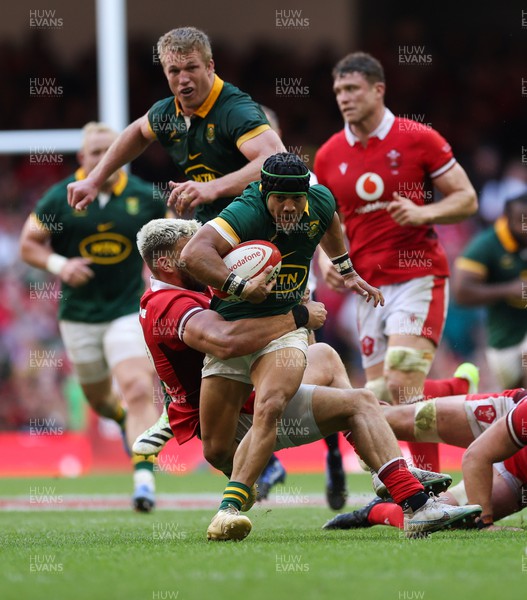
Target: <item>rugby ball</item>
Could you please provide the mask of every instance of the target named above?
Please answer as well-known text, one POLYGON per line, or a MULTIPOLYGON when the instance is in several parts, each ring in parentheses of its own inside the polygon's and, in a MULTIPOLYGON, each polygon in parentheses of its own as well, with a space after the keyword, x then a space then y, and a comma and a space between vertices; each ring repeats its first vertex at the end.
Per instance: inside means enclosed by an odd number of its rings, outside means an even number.
MULTIPOLYGON (((242 243, 238 245, 228 252, 223 258, 224 262, 230 271, 245 279, 250 279, 258 275, 269 266, 274 267, 266 280, 268 282, 277 277, 280 271, 281 265, 281 253, 275 245, 269 242, 262 240, 255 240, 242 243)), ((237 297, 213 288, 213 293, 218 297, 226 301, 237 302, 241 300, 237 297)))

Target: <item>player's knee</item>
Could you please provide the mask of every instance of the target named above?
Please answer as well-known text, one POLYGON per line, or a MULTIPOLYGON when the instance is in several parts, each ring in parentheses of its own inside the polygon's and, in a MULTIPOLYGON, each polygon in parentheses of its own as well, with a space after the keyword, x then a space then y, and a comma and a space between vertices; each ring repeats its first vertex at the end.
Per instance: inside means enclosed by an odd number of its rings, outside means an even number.
POLYGON ((373 393, 377 400, 387 402, 391 404, 392 403, 392 399, 384 376, 378 378, 370 380, 366 383, 365 388, 369 391, 373 393))
POLYGON ((379 402, 375 394, 370 390, 365 388, 360 390, 352 390, 355 392, 353 402, 355 404, 358 411, 371 413, 372 410, 380 410, 379 406, 379 402))
POLYGON ((207 462, 217 469, 221 470, 223 466, 224 466, 232 461, 232 448, 225 445, 220 442, 218 443, 212 441, 203 441, 203 455, 207 462))
POLYGON ((414 408, 414 437, 416 442, 442 442, 437 429, 437 409, 435 399, 428 401, 423 401, 415 403, 414 408))
POLYGON ((129 409, 134 406, 150 404, 153 402, 153 385, 152 380, 148 377, 137 377, 125 384, 121 390, 129 409))
POLYGON ((393 346, 388 348, 385 359, 385 363, 387 386, 391 396, 395 404, 412 402, 418 399, 422 396, 422 384, 418 384, 419 380, 424 378, 430 369, 433 358, 433 353, 429 350, 417 349, 409 347, 399 346, 393 346))
POLYGON ((287 404, 287 399, 283 393, 279 392, 267 394, 261 397, 255 399, 254 420, 257 421, 266 426, 275 426, 277 421, 279 421, 287 404))
POLYGON ((462 458, 462 469, 468 468, 472 466, 476 462, 477 458, 477 454, 472 444, 465 451, 462 458))
POLYGON ((417 372, 422 373, 426 376, 430 369, 433 359, 434 354, 431 350, 425 349, 420 349, 403 346, 390 346, 387 350, 385 360, 385 367, 389 370, 394 370, 407 373, 417 372))

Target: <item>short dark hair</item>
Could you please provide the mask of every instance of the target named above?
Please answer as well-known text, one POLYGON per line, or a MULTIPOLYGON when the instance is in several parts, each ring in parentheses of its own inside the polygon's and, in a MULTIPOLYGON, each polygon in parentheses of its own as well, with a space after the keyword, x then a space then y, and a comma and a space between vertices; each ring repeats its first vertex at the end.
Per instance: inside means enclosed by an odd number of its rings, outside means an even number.
POLYGON ((369 83, 385 82, 384 70, 380 62, 370 54, 362 52, 355 52, 347 55, 338 62, 333 69, 332 74, 334 79, 346 74, 356 72, 361 73, 369 83))
POLYGON ((504 206, 504 214, 510 217, 510 212, 511 206, 516 204, 523 205, 527 205, 527 191, 517 196, 507 199, 504 206))

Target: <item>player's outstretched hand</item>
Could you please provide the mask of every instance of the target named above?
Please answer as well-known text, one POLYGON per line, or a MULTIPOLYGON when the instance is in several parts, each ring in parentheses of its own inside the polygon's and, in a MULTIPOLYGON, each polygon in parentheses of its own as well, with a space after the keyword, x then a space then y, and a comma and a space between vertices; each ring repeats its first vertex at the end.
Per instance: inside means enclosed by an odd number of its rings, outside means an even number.
POLYGON ((314 301, 309 301, 305 302, 301 302, 305 305, 309 312, 309 318, 308 322, 305 327, 311 330, 316 330, 323 326, 326 320, 327 312, 323 303, 314 301))
POLYGON ((380 290, 372 286, 360 277, 356 271, 351 272, 343 277, 346 288, 355 291, 360 295, 365 298, 367 302, 373 299, 375 307, 379 305, 384 306, 384 298, 380 290))
POLYGON ((257 304, 263 302, 271 292, 276 283, 276 278, 266 283, 266 280, 273 270, 274 266, 268 266, 262 273, 250 279, 241 295, 242 300, 245 300, 251 303, 257 304))
POLYGON ((87 177, 86 179, 70 183, 67 187, 67 192, 68 204, 78 210, 84 210, 88 205, 94 201, 97 196, 99 191, 96 185, 94 185, 87 177))

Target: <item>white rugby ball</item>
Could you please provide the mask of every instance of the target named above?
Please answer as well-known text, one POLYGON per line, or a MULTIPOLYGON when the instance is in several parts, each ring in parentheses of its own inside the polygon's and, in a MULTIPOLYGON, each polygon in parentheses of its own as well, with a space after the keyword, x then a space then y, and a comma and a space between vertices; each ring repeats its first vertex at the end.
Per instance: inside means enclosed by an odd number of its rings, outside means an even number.
MULTIPOLYGON (((253 241, 245 242, 238 245, 228 252, 223 258, 224 262, 230 271, 245 279, 250 279, 258 275, 267 267, 272 266, 273 269, 265 281, 270 281, 278 276, 281 266, 281 254, 277 247, 270 242, 262 240, 255 240, 253 241)), ((222 290, 213 289, 214 294, 223 300, 236 302, 241 300, 237 297, 221 291, 222 290)))

